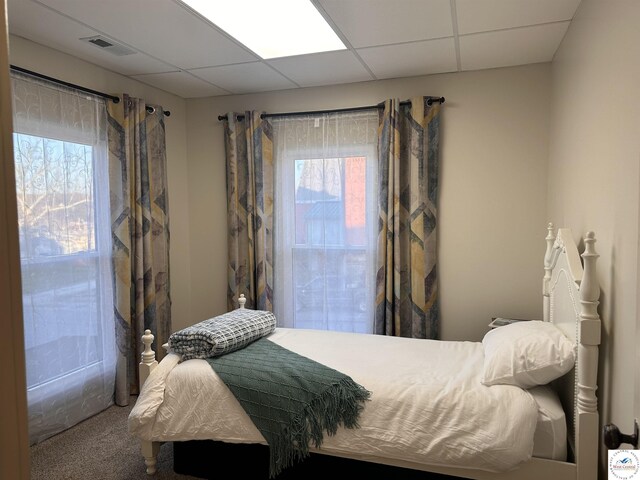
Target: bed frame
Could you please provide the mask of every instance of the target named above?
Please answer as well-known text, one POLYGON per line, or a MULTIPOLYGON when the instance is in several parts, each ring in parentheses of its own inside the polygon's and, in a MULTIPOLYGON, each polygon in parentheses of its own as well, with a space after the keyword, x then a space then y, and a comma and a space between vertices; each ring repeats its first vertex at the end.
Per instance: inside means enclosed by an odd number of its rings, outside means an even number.
MULTIPOLYGON (((597 310, 600 291, 596 273, 596 261, 599 256, 594 247, 596 240, 593 232, 588 232, 584 238, 584 252, 580 256, 570 229, 559 229, 555 236, 553 226, 549 224, 547 229, 543 284, 543 306, 544 320, 556 324, 576 346, 576 364, 573 370, 554 383, 566 413, 569 450, 569 459, 565 462, 533 458, 512 471, 496 473, 468 469, 432 466, 374 456, 353 454, 347 458, 393 466, 480 480, 538 480, 542 478, 561 478, 565 480, 596 480, 598 472, 598 458, 599 424, 596 393, 597 385, 598 347, 600 343, 600 320, 597 310)), ((145 347, 139 367, 141 389, 148 376, 158 364, 151 346, 154 337, 147 329, 141 339, 145 347)), ((161 442, 142 441, 141 446, 148 474, 156 473, 156 458, 161 442)), ((239 308, 244 308, 245 298, 241 295, 239 308)), ((311 448, 312 453, 326 453, 321 450, 311 448)))

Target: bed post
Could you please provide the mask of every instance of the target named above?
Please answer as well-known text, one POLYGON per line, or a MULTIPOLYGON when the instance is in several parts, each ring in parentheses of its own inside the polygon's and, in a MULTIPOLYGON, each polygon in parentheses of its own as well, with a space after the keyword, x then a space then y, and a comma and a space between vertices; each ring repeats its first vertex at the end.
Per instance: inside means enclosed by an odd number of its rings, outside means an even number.
POLYGON ((551 279, 552 262, 553 254, 553 248, 555 240, 555 237, 553 233, 553 224, 548 222, 546 241, 546 252, 544 258, 544 271, 545 271, 543 279, 543 319, 546 323, 550 321, 550 294, 549 283, 551 279))
POLYGON ((596 261, 599 256, 595 251, 594 244, 596 240, 593 232, 588 232, 584 238, 585 249, 582 255, 584 266, 584 272, 580 287, 580 301, 581 307, 578 352, 577 362, 578 366, 577 391, 576 434, 577 443, 576 448, 576 460, 579 480, 593 480, 597 478, 598 466, 599 422, 596 393, 597 385, 598 351, 601 331, 599 315, 597 311, 600 288, 596 273, 596 261))
MULTIPOLYGON (((141 361, 139 364, 139 391, 142 391, 142 387, 149 376, 158 364, 155 353, 150 347, 154 340, 154 335, 147 329, 142 337, 142 342, 144 345, 144 350, 141 355, 141 361)), ((151 475, 156 474, 157 455, 162 442, 154 442, 145 440, 141 440, 141 449, 144 459, 146 467, 146 474, 151 475)), ((244 309, 246 301, 245 295, 241 294, 238 300, 239 308, 244 309)), ((168 344, 162 346, 168 349, 168 344)))
POLYGON ((142 336, 142 342, 144 345, 144 350, 141 355, 141 361, 139 364, 139 389, 141 391, 144 384, 150 373, 154 370, 158 363, 155 357, 155 352, 151 349, 151 345, 155 337, 148 328, 142 336))
MULTIPOLYGON (((141 392, 144 384, 148 377, 158 364, 155 356, 155 352, 151 349, 151 345, 154 339, 154 335, 147 329, 142 337, 142 341, 144 345, 144 350, 141 355, 141 361, 139 364, 139 391, 141 392)), ((152 475, 156 473, 156 468, 157 456, 160 446, 160 442, 154 442, 141 440, 141 450, 144 457, 146 468, 146 473, 152 475)))

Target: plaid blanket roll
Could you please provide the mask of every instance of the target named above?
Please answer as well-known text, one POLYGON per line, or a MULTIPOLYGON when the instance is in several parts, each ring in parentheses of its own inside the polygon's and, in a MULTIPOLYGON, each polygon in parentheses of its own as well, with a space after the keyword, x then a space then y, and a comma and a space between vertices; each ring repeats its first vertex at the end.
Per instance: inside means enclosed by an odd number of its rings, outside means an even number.
POLYGON ((276 319, 272 312, 267 311, 244 309, 235 310, 203 321, 174 333, 169 338, 169 345, 172 350, 182 356, 182 360, 197 358, 201 359, 219 356, 242 348, 254 341, 273 332, 276 326, 276 319))

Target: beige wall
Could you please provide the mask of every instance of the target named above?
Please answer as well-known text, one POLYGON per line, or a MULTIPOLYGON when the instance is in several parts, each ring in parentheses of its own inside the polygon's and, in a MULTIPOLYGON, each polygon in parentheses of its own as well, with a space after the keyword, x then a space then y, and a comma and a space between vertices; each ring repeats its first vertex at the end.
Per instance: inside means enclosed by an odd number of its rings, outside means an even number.
POLYGON ((325 109, 376 104, 389 97, 406 98, 417 95, 441 95, 446 97, 442 120, 439 225, 439 265, 443 339, 481 340, 491 316, 510 316, 520 318, 541 318, 541 293, 542 263, 546 220, 546 190, 550 93, 550 64, 540 64, 520 67, 264 93, 188 100, 187 131, 189 166, 189 190, 191 251, 192 319, 198 321, 226 310, 226 211, 223 127, 216 117, 229 111, 258 110, 278 112, 325 109))
POLYGON ((99 91, 116 94, 125 93, 145 99, 149 103, 159 104, 171 112, 171 116, 165 119, 166 135, 171 242, 170 247, 170 262, 173 330, 182 328, 192 323, 190 309, 189 220, 187 162, 186 127, 186 103, 184 99, 70 56, 16 36, 10 36, 10 59, 12 64, 56 78, 99 91))
POLYGON ((598 241, 596 246, 601 256, 598 267, 602 291, 600 310, 603 321, 603 341, 601 351, 599 396, 601 403, 601 422, 615 421, 623 431, 632 431, 634 373, 640 367, 634 362, 637 348, 634 333, 636 328, 638 280, 638 222, 640 134, 640 3, 636 0, 583 0, 553 63, 552 70, 553 102, 551 122, 548 194, 548 217, 558 223, 571 227, 576 239, 588 230, 595 230, 598 241))

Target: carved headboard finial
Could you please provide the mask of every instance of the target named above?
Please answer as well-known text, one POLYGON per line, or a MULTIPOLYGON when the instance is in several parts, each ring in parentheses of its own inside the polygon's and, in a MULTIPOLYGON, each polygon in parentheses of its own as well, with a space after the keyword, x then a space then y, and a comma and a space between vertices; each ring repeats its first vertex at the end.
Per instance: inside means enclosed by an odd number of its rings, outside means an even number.
POLYGON ((596 241, 595 237, 595 233, 592 231, 590 231, 585 234, 585 243, 588 243, 592 245, 596 241))
POLYGON ((553 250, 555 239, 553 223, 549 222, 547 226, 547 236, 545 237, 546 245, 546 251, 544 257, 544 266, 545 274, 543 280, 543 296, 549 296, 548 287, 548 283, 551 277, 551 266, 553 254, 553 250))
POLYGON ((546 252, 544 258, 544 263, 545 269, 549 269, 551 265, 552 252, 554 244, 556 237, 554 233, 554 228, 553 223, 549 222, 547 226, 547 236, 545 237, 546 245, 547 245, 546 252))
POLYGON ((600 289, 596 269, 596 262, 599 256, 594 245, 596 241, 594 232, 588 231, 584 238, 585 249, 581 256, 583 260, 583 278, 580 284, 580 302, 581 306, 580 321, 580 342, 578 353, 577 363, 580 367, 577 380, 578 388, 577 403, 579 412, 591 413, 597 417, 597 399, 596 395, 597 383, 598 349, 601 339, 601 323, 597 308, 599 303, 600 289))
MULTIPOLYGON (((595 243, 596 241, 594 232, 590 231, 585 234, 584 240, 585 246, 584 252, 581 255, 584 265, 584 277, 581 283, 581 299, 584 302, 593 302, 597 305, 597 301, 600 295, 599 286, 596 275, 596 261, 599 257, 599 255, 595 250, 595 243)), ((593 314, 594 312, 589 312, 593 314)))
POLYGON ((555 239, 553 223, 549 222, 547 226, 547 236, 545 237, 546 245, 546 250, 544 258, 544 271, 545 271, 543 279, 543 317, 544 321, 550 321, 549 284, 551 277, 551 268, 553 255, 553 251, 555 239))
POLYGON ((245 308, 246 300, 245 296, 244 294, 240 294, 240 296, 238 300, 240 310, 245 308))

